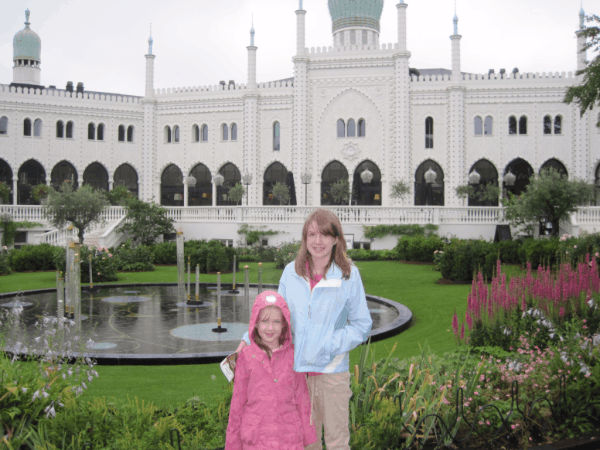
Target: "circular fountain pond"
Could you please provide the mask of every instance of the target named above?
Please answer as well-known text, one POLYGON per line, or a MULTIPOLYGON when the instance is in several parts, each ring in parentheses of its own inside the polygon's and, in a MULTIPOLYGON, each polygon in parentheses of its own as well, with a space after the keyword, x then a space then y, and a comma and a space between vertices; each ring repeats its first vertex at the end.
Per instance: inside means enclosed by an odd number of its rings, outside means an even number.
MULTIPOLYGON (((226 332, 216 333, 212 331, 217 325, 218 312, 216 285, 202 284, 200 294, 201 306, 187 306, 185 295, 178 291, 177 285, 162 284, 158 285, 135 285, 103 286, 93 293, 81 292, 82 336, 88 342, 83 355, 97 359, 99 364, 119 364, 123 365, 144 364, 175 364, 219 362, 236 349, 243 335, 248 329, 250 304, 245 300, 244 291, 238 286, 240 293, 231 295, 226 289, 221 291, 221 306, 222 328, 227 328, 226 332)), ((4 294, 0 296, 0 309, 14 308, 17 301, 23 309, 20 321, 24 329, 12 337, 16 340, 22 340, 26 332, 30 337, 36 330, 35 325, 40 319, 57 317, 57 301, 56 290, 22 292, 18 297, 14 294, 4 294)), ((367 302, 373 321, 371 336, 372 342, 398 334, 409 326, 413 314, 403 305, 383 298, 367 295, 367 302)), ((256 285, 251 285, 249 297, 251 303, 257 295, 256 285)), ((266 285, 262 288, 276 290, 276 286, 266 285)), ((195 289, 192 285, 192 299, 195 289)))

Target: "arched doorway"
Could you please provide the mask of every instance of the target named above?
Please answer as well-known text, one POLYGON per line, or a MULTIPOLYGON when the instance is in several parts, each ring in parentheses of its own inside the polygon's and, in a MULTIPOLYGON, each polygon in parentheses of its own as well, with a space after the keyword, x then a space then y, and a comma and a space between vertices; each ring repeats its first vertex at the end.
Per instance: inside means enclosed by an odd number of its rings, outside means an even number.
POLYGON ((210 170, 203 163, 198 164, 191 170, 190 175, 196 179, 196 185, 193 187, 188 187, 188 206, 212 206, 212 176, 210 170))
POLYGON ((278 205, 281 203, 273 196, 272 191, 275 183, 285 184, 287 180, 288 171, 284 165, 278 162, 275 162, 268 167, 264 174, 263 189, 263 205, 278 205))
POLYGON ((382 199, 382 192, 381 173, 377 165, 371 161, 367 160, 357 166, 354 172, 353 178, 352 197, 352 205, 359 205, 372 206, 381 205, 382 199), (365 183, 362 179, 362 174, 368 169, 372 174, 373 178, 369 183, 365 183))
POLYGON ((414 202, 415 206, 444 206, 445 199, 444 184, 444 173, 440 165, 432 160, 427 160, 418 167, 415 173, 415 189, 414 187, 415 197, 414 202), (426 182, 431 175, 432 182, 426 182))
POLYGON ((87 167, 84 172, 83 177, 83 185, 89 185, 98 190, 109 191, 109 178, 108 173, 104 166, 98 162, 94 162, 87 167))
MULTIPOLYGON (((13 184, 13 174, 12 170, 7 162, 0 158, 0 183, 4 183, 8 188, 12 190, 13 184)), ((14 193, 11 193, 6 203, 11 205, 13 202, 13 197, 14 193)), ((1 203, 5 203, 3 197, 0 197, 1 203)))
POLYGON ((123 164, 116 169, 113 179, 114 183, 113 188, 117 186, 124 186, 136 197, 138 197, 138 177, 137 173, 133 167, 128 164, 123 164))
POLYGON ((331 186, 339 180, 348 180, 348 172, 345 166, 338 161, 333 161, 324 168, 322 173, 321 184, 321 205, 347 205, 347 203, 341 202, 336 202, 331 195, 331 186))
POLYGON ((489 161, 485 159, 481 159, 474 164, 470 169, 469 174, 475 171, 480 175, 479 183, 473 186, 476 190, 476 194, 473 196, 470 195, 468 201, 468 206, 499 206, 499 200, 491 201, 483 199, 483 192, 488 185, 498 186, 498 172, 494 165, 489 161))
POLYGON ((228 193, 230 188, 234 187, 236 184, 241 182, 241 176, 240 172, 236 166, 231 163, 227 163, 218 171, 224 177, 224 181, 222 186, 217 186, 217 206, 227 206, 240 204, 230 201, 228 193))
POLYGON ((168 206, 183 206, 184 198, 183 199, 184 191, 183 178, 181 170, 173 164, 172 164, 165 168, 161 177, 161 205, 168 206))
POLYGON ((17 203, 20 204, 36 204, 35 203, 31 196, 31 190, 37 185, 46 183, 46 173, 44 168, 38 161, 32 160, 27 160, 20 168, 18 174, 18 182, 17 203))
POLYGON ((504 173, 504 177, 509 171, 516 176, 514 186, 508 186, 504 181, 504 186, 507 192, 510 192, 515 195, 519 195, 525 191, 526 187, 529 183, 530 178, 534 172, 532 166, 528 162, 521 158, 516 158, 507 165, 504 173))
POLYGON ((62 161, 55 165, 51 173, 51 184, 55 189, 59 189, 65 181, 71 182, 74 189, 78 188, 78 174, 76 169, 70 162, 66 161, 62 161))
POLYGON ((564 177, 568 177, 568 173, 566 168, 563 163, 556 159, 552 158, 543 163, 540 169, 540 174, 542 169, 545 169, 552 168, 555 170, 560 174, 566 176, 564 177))

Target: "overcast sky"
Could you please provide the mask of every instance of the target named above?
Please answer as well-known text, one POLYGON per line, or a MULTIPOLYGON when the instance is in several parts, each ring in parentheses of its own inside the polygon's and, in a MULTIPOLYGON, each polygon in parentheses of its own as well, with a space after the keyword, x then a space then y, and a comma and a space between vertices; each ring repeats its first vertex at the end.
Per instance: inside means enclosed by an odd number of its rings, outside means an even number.
MULTIPOLYGON (((102 0, 4 0, 0 17, 0 84, 12 83, 13 36, 24 27, 26 8, 31 10, 31 27, 42 39, 41 84, 64 88, 67 81, 83 82, 87 90, 143 95, 145 82, 145 57, 151 22, 154 41, 155 67, 155 88, 218 84, 220 80, 247 81, 247 50, 250 40, 249 33, 253 14, 256 33, 258 82, 293 77, 292 57, 295 53, 296 19, 297 0, 102 0)), ((490 68, 511 70, 516 66, 523 72, 575 71, 576 65, 576 37, 580 0, 457 0, 463 72, 486 73, 490 68)), ((451 43, 449 37, 453 31, 454 0, 407 0, 408 48, 412 54, 409 66, 417 68, 451 68, 451 43)), ((304 0, 307 26, 307 47, 332 46, 331 22, 326 0, 304 0)), ((385 0, 381 22, 380 43, 397 43, 397 0, 385 0)), ((590 9, 595 3, 584 0, 583 6, 587 14, 600 13, 590 9)))

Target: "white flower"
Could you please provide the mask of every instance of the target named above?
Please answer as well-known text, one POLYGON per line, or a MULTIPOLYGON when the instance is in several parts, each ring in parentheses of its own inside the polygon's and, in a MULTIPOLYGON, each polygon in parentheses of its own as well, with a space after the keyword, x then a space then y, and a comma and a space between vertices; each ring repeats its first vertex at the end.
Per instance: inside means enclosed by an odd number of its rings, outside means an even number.
POLYGON ((35 392, 32 397, 32 401, 34 401, 38 398, 39 398, 40 393, 39 390, 35 392))
POLYGON ((25 393, 27 393, 28 389, 29 388, 22 388, 22 392, 25 393))
POLYGON ((83 389, 87 389, 87 387, 85 383, 83 381, 82 384, 83 389))
POLYGON ((42 391, 42 394, 44 398, 48 398, 49 396, 49 395, 46 391, 42 391))
POLYGON ((210 377, 214 380, 217 378, 215 377, 217 376, 213 375, 210 377))
POLYGON ((54 406, 54 402, 53 402, 44 410, 47 414, 46 416, 47 418, 52 417, 53 419, 56 415, 56 413, 53 404, 54 406))

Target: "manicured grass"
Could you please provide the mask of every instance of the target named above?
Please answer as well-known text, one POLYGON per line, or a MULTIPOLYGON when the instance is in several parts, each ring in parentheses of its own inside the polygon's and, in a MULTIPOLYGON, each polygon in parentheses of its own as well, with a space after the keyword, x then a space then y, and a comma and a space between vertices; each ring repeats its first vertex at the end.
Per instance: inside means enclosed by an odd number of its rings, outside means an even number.
MULTIPOLYGON (((393 261, 356 262, 360 270, 366 292, 402 303, 413 311, 413 326, 398 336, 371 345, 376 360, 387 356, 395 344, 394 358, 402 359, 420 354, 424 346, 428 345, 433 352, 440 354, 452 350, 455 345, 454 336, 451 330, 451 320, 455 310, 464 317, 470 285, 441 285, 436 282, 442 277, 431 265, 419 265, 405 264, 393 261)), ((158 366, 97 366, 99 377, 84 394, 84 398, 103 397, 121 399, 137 397, 161 406, 175 405, 195 396, 199 396, 209 403, 216 401, 219 394, 229 387, 217 364, 202 365, 158 366)), ((54 272, 12 274, 0 278, 0 292, 53 287, 55 278, 54 272)), ((176 266, 156 267, 155 272, 131 273, 120 273, 117 283, 173 282, 176 278, 176 266)), ((263 283, 277 285, 282 271, 274 268, 274 263, 266 263, 263 268, 263 283)), ((257 263, 249 263, 251 283, 257 281, 257 263)), ((350 353, 351 368, 358 363, 360 347, 350 353)), ((205 275, 200 276, 202 282, 216 282, 216 275, 205 275)), ((520 273, 519 267, 509 265, 506 272, 511 275, 520 273)), ((231 282, 232 274, 223 274, 222 282, 231 282)), ((236 282, 244 279, 238 271, 236 282)))

